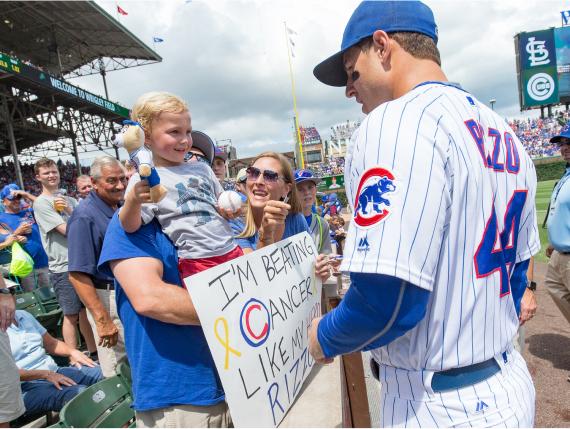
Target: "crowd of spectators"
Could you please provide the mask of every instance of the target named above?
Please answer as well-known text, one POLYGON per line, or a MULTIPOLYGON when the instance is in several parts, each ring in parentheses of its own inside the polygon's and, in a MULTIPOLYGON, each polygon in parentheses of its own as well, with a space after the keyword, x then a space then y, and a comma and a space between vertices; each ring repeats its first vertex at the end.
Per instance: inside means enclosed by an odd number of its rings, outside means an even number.
MULTIPOLYGON (((61 177, 61 188, 66 190, 67 195, 77 198, 78 196, 76 184, 76 180, 78 175, 74 162, 58 160, 57 165, 59 169, 61 177)), ((33 164, 20 164, 24 185, 24 189, 34 195, 38 195, 42 192, 41 184, 36 180, 34 170, 33 164)), ((10 161, 5 163, 0 171, 0 189, 6 185, 12 183, 16 183, 15 171, 13 162, 10 161)), ((89 167, 81 166, 82 174, 89 174, 89 167)))
POLYGON ((299 131, 304 144, 306 145, 317 144, 322 142, 321 137, 319 133, 315 127, 300 127, 299 131))
POLYGON ((552 117, 542 119, 538 118, 516 119, 509 121, 509 124, 524 145, 531 158, 540 158, 560 155, 557 145, 549 142, 551 138, 559 133, 561 128, 567 123, 570 117, 569 112, 560 112, 552 117))
MULTIPOLYGON (((550 157, 560 155, 557 146, 549 142, 550 138, 560 132, 561 127, 570 120, 570 112, 560 112, 552 117, 543 119, 539 118, 515 119, 508 121, 532 158, 550 157)), ((61 186, 71 197, 79 197, 76 186, 77 172, 74 162, 58 160, 57 164, 61 174, 61 186)), ((344 157, 329 157, 326 161, 309 165, 317 177, 336 175, 344 173, 344 157)), ((35 178, 32 164, 22 164, 21 168, 25 190, 35 195, 41 193, 41 186, 35 178)), ((331 128, 331 140, 350 139, 352 134, 361 123, 347 120, 346 123, 339 124, 331 128)), ((16 182, 13 162, 8 161, 0 171, 0 188, 10 183, 16 182)), ((315 127, 300 128, 306 141, 321 140, 320 135, 315 127)), ((89 174, 89 167, 82 167, 82 174, 89 174)))
POLYGON ((351 121, 347 120, 346 123, 337 124, 331 128, 331 140, 343 140, 350 139, 353 133, 360 125, 360 121, 351 121))
POLYGON ((325 162, 316 163, 306 166, 312 170, 316 177, 323 177, 341 174, 344 174, 345 157, 331 157, 325 162))

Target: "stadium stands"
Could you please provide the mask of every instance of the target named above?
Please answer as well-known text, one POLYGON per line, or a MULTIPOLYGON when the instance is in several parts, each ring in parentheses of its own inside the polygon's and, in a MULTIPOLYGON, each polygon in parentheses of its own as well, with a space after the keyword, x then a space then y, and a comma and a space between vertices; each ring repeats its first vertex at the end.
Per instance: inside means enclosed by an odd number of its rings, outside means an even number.
POLYGON ((570 116, 569 112, 559 112, 555 117, 542 119, 538 118, 531 118, 520 120, 513 120, 508 122, 521 141, 532 158, 539 158, 560 155, 557 146, 549 143, 549 139, 553 136, 559 133, 561 127, 568 121, 570 116))
MULTIPOLYGON (((69 161, 65 162, 65 163, 58 159, 57 163, 60 171, 61 181, 61 188, 65 189, 70 196, 77 198, 77 191, 75 181, 77 177, 77 171, 74 164, 69 161)), ((33 164, 22 164, 21 168, 24 185, 25 190, 35 195, 39 195, 41 192, 41 185, 35 178, 33 164)), ((7 184, 16 182, 14 167, 13 162, 6 162, 4 166, 0 171, 0 189, 7 184)), ((89 167, 82 167, 82 174, 89 174, 89 167)))

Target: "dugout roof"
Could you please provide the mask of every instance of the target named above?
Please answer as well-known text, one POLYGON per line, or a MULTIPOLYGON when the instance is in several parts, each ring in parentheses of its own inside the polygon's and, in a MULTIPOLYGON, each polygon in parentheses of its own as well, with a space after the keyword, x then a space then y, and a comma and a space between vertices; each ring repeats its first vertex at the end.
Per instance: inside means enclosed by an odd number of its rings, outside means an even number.
POLYGON ((93 1, 0 1, 0 51, 8 54, 13 53, 23 61, 29 61, 33 64, 44 67, 53 74, 59 74, 61 61, 61 72, 68 77, 99 73, 100 69, 95 63, 100 58, 109 58, 105 65, 107 71, 159 62, 163 59, 93 1))

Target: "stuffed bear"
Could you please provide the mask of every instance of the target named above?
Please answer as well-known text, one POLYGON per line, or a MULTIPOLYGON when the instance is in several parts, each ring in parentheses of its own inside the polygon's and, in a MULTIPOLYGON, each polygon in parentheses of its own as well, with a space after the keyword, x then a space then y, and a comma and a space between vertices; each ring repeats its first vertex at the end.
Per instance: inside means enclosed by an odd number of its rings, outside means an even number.
POLYGON ((160 184, 160 178, 153 164, 152 157, 152 153, 144 144, 145 137, 143 129, 139 123, 134 121, 127 120, 122 123, 129 126, 122 133, 113 136, 113 144, 119 147, 124 147, 127 151, 129 155, 130 161, 138 171, 141 178, 148 181, 150 188, 150 194, 152 202, 156 203, 162 200, 166 195, 167 191, 165 187, 160 184))

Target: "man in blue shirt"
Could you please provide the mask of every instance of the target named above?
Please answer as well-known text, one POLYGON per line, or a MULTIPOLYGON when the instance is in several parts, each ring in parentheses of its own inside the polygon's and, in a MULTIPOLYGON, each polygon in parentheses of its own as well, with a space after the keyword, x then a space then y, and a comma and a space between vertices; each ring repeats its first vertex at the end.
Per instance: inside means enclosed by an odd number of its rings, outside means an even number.
POLYGON ((126 359, 123 329, 116 310, 114 284, 113 276, 100 272, 97 268, 99 258, 108 224, 124 197, 127 182, 125 169, 118 160, 105 154, 95 159, 91 167, 92 190, 72 214, 67 226, 69 257, 69 278, 78 295, 88 310, 87 315, 93 331, 97 345, 98 357, 104 377, 115 375, 118 364, 126 359))
POLYGON ((230 419, 223 389, 190 295, 182 285, 178 272, 178 259, 175 247, 164 233, 156 220, 143 226, 136 233, 129 234, 122 229, 116 213, 108 227, 99 263, 100 270, 111 269, 115 277, 117 309, 125 330, 126 349, 131 368, 137 427, 171 426, 176 427, 226 427, 230 425, 230 419))
POLYGON ((550 142, 559 144, 561 155, 568 164, 565 173, 553 190, 547 222, 549 243, 546 253, 550 258, 545 283, 548 291, 566 319, 570 322, 570 205, 570 123, 563 127, 559 135, 553 137, 550 142))
POLYGON ((17 184, 10 184, 5 186, 0 193, 0 197, 5 208, 5 212, 0 214, 0 249, 9 249, 15 241, 19 242, 27 253, 31 256, 34 262, 34 270, 29 276, 19 279, 22 287, 25 291, 30 291, 37 287, 49 287, 48 257, 43 247, 38 226, 34 219, 33 208, 22 209, 22 199, 25 198, 31 203, 35 200, 35 197, 19 188, 17 184))

